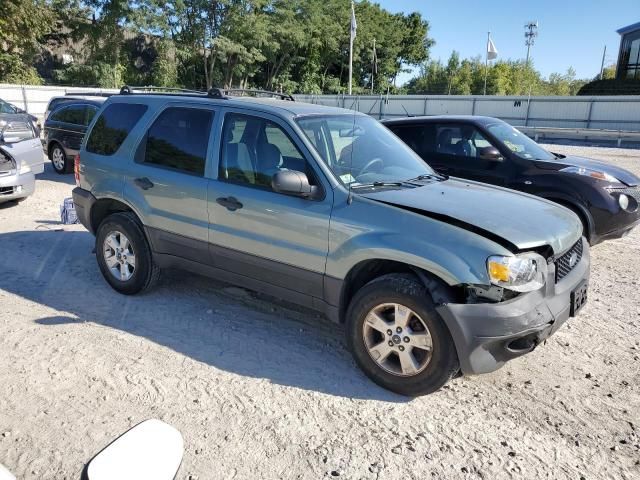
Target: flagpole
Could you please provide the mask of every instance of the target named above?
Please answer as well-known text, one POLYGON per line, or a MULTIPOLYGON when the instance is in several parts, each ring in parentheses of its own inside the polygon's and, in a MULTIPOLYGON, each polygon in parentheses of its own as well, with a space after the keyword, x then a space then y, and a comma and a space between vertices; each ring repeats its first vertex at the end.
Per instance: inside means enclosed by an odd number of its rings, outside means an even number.
POLYGON ((353 51, 354 33, 353 28, 354 6, 352 0, 351 5, 352 13, 351 17, 350 36, 349 62, 349 71, 348 90, 348 94, 352 96, 352 73, 353 51))
POLYGON ((485 50, 485 71, 484 88, 483 95, 486 95, 487 82, 488 72, 488 54, 490 38, 490 32, 488 32, 487 46, 485 50))
POLYGON ((374 88, 374 81, 375 65, 377 61, 376 56, 376 51, 375 47, 376 41, 374 37, 373 41, 372 62, 371 84, 371 93, 373 96, 374 88))

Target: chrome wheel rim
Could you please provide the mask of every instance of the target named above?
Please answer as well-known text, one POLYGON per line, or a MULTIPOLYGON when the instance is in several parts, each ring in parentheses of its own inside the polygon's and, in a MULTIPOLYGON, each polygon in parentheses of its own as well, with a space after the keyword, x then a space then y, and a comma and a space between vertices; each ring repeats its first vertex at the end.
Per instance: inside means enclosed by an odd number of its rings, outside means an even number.
POLYGON ((61 149, 57 147, 53 149, 52 154, 52 162, 54 166, 57 170, 63 170, 65 166, 64 154, 61 149))
POLYGON ((426 324, 417 313, 405 306, 397 303, 385 303, 374 307, 367 315, 363 323, 363 338, 368 354, 375 363, 385 371, 394 375, 406 377, 414 376, 422 372, 431 361, 433 345, 431 334, 426 324))
POLYGON ((127 281, 133 276, 136 266, 136 259, 134 250, 128 238, 121 231, 111 231, 105 238, 103 245, 103 256, 108 269, 115 279, 122 281, 127 281))

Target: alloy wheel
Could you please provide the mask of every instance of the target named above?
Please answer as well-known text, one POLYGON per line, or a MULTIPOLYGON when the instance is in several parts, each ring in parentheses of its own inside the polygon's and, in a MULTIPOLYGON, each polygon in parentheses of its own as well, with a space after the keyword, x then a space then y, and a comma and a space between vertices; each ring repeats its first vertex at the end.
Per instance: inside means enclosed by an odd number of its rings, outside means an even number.
POLYGON ((65 168, 65 160, 64 153, 59 147, 55 147, 52 152, 52 162, 57 171, 63 171, 65 168))
POLYGON ((369 355, 379 367, 389 373, 400 376, 415 376, 424 370, 431 360, 433 346, 431 334, 426 324, 417 313, 405 306, 397 303, 385 303, 374 307, 367 315, 363 324, 363 335, 365 346, 369 355))
POLYGON ((105 238, 103 245, 103 253, 105 262, 111 274, 118 280, 123 281, 127 281, 133 276, 136 266, 136 259, 134 250, 128 238, 121 231, 111 231, 105 238))

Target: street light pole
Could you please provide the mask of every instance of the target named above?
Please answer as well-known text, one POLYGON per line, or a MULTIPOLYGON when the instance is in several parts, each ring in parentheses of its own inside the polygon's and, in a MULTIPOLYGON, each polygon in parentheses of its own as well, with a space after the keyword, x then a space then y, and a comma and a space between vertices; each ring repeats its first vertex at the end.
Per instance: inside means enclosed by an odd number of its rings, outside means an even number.
POLYGON ((529 64, 530 58, 530 49, 532 45, 533 45, 538 34, 537 30, 538 26, 538 21, 533 21, 525 24, 525 44, 527 47, 526 66, 530 65, 529 64))

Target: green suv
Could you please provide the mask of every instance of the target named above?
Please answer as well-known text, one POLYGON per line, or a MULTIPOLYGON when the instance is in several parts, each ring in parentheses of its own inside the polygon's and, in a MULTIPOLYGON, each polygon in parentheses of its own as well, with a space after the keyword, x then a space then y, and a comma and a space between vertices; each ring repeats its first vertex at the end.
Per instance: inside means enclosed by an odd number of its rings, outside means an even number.
POLYGON ((455 375, 491 372, 510 360, 531 351, 585 305, 589 272, 589 247, 582 235, 582 223, 571 211, 540 198, 479 183, 448 178, 434 172, 401 141, 373 118, 351 111, 296 102, 283 95, 281 99, 234 96, 217 89, 205 94, 135 92, 125 86, 120 95, 110 96, 94 119, 75 162, 77 188, 72 192, 80 222, 96 236, 96 259, 106 281, 121 294, 135 294, 153 286, 163 268, 179 268, 210 276, 314 309, 345 326, 347 341, 358 365, 377 384, 404 395, 420 395, 436 391, 455 375))

